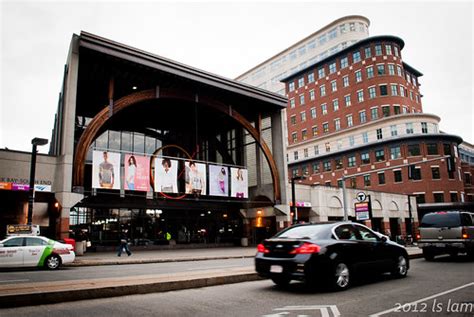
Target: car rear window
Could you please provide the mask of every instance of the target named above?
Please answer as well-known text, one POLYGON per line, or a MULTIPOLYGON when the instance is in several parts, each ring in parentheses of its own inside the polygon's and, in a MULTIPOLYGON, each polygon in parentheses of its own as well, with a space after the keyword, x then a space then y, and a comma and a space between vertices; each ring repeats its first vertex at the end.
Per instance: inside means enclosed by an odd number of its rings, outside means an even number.
POLYGON ((299 239, 328 239, 328 232, 330 228, 326 225, 306 225, 304 226, 299 226, 291 228, 280 233, 274 236, 278 238, 299 239))
POLYGON ((459 213, 445 212, 441 212, 435 213, 426 214, 422 219, 420 227, 432 227, 436 228, 445 227, 455 227, 461 225, 461 219, 459 213))

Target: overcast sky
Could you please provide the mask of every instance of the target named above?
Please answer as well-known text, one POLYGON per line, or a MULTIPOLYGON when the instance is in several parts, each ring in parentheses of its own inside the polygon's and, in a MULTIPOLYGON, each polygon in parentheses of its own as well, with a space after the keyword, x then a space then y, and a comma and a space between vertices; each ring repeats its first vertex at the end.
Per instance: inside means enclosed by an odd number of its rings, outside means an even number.
MULTIPOLYGON (((50 138, 69 45, 72 35, 85 31, 226 77, 234 78, 256 65, 338 18, 354 14, 366 16, 371 22, 370 35, 396 35, 406 42, 402 53, 404 61, 425 75, 420 77, 423 111, 441 116, 440 129, 445 132, 461 136, 467 142, 474 144, 473 86, 473 4, 469 1, 398 1, 394 2, 340 1, 206 1, 116 1, 106 0, 84 1, 15 1, 0 0, 1 23, 0 70, 0 147, 31 152, 31 138, 36 137, 50 138)), ((41 147, 40 152, 45 153, 48 147, 41 147)))

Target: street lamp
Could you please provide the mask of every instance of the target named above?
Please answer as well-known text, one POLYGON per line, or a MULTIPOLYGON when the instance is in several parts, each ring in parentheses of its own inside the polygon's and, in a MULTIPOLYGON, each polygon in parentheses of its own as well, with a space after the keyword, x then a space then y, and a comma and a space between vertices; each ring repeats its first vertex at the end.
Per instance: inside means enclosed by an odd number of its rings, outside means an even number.
POLYGON ((302 180, 306 179, 306 176, 302 175, 297 175, 291 178, 292 203, 291 210, 293 211, 293 215, 292 224, 295 224, 298 220, 297 210, 296 206, 295 191, 295 180, 302 180))
POLYGON ((27 224, 30 225, 32 224, 33 207, 35 194, 34 190, 35 176, 36 158, 37 146, 40 146, 45 145, 48 143, 48 139, 39 138, 35 138, 31 140, 32 146, 32 151, 30 171, 29 195, 28 204, 28 213, 27 224))

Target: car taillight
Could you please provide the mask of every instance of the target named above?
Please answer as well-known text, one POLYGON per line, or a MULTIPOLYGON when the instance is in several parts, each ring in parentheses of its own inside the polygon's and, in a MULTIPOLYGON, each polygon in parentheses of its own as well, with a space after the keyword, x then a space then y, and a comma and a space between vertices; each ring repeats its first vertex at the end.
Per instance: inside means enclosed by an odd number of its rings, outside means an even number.
POLYGON ((462 239, 469 239, 469 235, 466 228, 462 228, 462 239))
POLYGON ((307 243, 305 243, 291 251, 290 254, 306 254, 319 253, 321 248, 318 245, 305 242, 307 243))
POLYGON ((259 244, 257 247, 257 251, 263 253, 267 253, 271 252, 262 244, 259 244))
POLYGON ((70 254, 70 250, 68 248, 64 248, 58 247, 53 249, 53 253, 60 254, 58 255, 65 254, 70 254))
POLYGON ((421 239, 421 235, 420 232, 416 232, 416 236, 415 234, 416 238, 416 240, 417 240, 421 239))

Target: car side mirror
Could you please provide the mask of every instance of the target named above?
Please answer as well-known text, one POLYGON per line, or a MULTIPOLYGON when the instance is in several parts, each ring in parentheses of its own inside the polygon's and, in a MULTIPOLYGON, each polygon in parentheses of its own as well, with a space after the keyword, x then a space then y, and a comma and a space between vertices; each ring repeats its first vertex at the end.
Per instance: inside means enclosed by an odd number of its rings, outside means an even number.
POLYGON ((381 238, 380 238, 382 242, 387 242, 388 240, 386 236, 381 236, 381 238))

